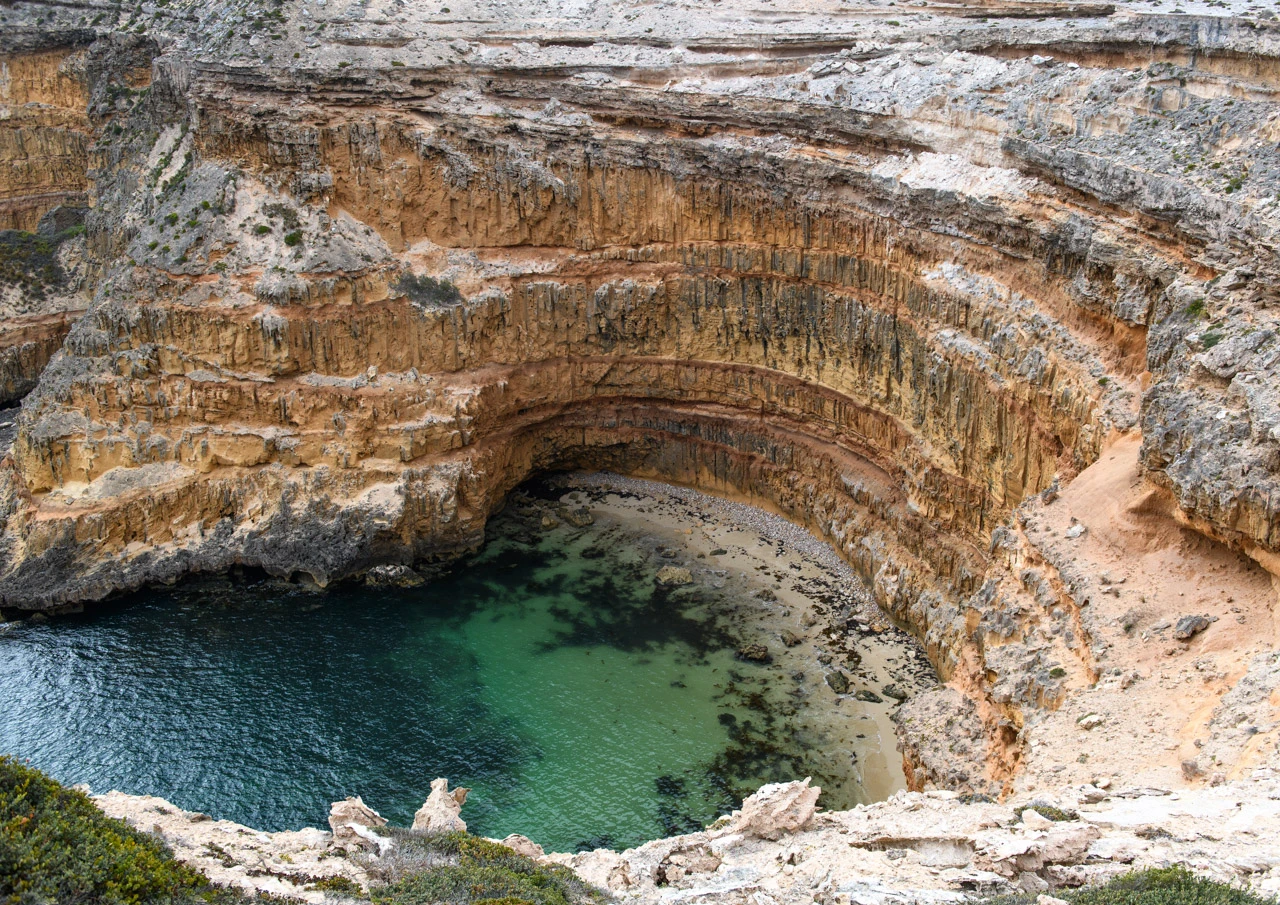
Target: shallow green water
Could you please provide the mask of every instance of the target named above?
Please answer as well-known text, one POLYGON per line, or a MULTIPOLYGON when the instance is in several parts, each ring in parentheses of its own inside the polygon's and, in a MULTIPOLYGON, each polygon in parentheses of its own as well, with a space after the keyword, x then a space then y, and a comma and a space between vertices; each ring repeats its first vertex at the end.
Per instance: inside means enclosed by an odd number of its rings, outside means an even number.
POLYGON ((490 540, 482 552, 424 588, 390 589, 348 585, 322 593, 271 580, 201 580, 139 594, 86 616, 23 625, 0 636, 0 752, 15 753, 67 782, 159 795, 181 806, 269 830, 325 825, 328 802, 357 793, 394 823, 407 824, 437 775, 474 790, 463 813, 472 831, 491 836, 520 832, 557 851, 602 844, 617 847, 702 827, 763 782, 804 777, 809 739, 792 724, 794 683, 776 667, 741 662, 734 653, 741 641, 720 613, 735 602, 704 586, 664 591, 653 580, 664 561, 651 538, 629 536, 616 525, 541 529, 538 510, 516 505, 491 523, 490 540))

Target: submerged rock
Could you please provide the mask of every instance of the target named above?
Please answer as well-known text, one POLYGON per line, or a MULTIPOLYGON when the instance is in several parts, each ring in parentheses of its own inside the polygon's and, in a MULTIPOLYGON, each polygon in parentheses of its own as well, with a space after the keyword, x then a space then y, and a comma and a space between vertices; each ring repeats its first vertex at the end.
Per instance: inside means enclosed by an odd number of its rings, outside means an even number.
POLYGON ((433 833, 450 832, 466 832, 467 826, 460 816, 460 812, 470 790, 465 788, 459 788, 449 791, 447 778, 438 778, 432 781, 430 794, 420 809, 415 813, 412 829, 417 832, 433 833))
POLYGON ((660 586, 669 587, 683 586, 692 583, 693 578, 689 569, 683 567, 665 566, 657 572, 656 581, 660 586))
POLYGON ((757 643, 748 643, 739 647, 736 653, 737 657, 741 660, 758 663, 768 663, 772 659, 768 649, 765 645, 757 643))

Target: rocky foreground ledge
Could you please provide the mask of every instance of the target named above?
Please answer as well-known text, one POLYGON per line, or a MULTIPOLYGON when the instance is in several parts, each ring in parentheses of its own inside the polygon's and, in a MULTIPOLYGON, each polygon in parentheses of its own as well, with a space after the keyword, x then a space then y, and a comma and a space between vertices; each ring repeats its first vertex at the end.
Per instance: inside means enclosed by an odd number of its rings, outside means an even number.
MULTIPOLYGON (((1134 869, 1181 864, 1215 879, 1244 885, 1268 897, 1280 894, 1280 772, 1261 767, 1248 779, 1182 792, 1151 788, 1110 789, 1082 785, 1040 799, 1002 803, 966 801, 950 791, 901 792, 889 800, 838 813, 816 810, 818 790, 806 781, 765 786, 734 812, 698 833, 658 840, 620 853, 604 849, 576 854, 547 853, 522 835, 501 840, 521 854, 572 868, 580 877, 626 902, 803 905, 955 902, 1009 892, 1050 893, 1058 888, 1100 883, 1134 869)), ((94 799, 107 814, 161 835, 180 859, 199 868, 217 883, 320 903, 347 901, 347 895, 326 890, 339 877, 367 889, 371 869, 390 843, 374 829, 386 822, 357 798, 333 804, 330 830, 266 833, 180 809, 159 798, 110 792, 94 799)), ((465 796, 438 779, 413 826, 422 830, 466 829, 458 814, 465 796)))

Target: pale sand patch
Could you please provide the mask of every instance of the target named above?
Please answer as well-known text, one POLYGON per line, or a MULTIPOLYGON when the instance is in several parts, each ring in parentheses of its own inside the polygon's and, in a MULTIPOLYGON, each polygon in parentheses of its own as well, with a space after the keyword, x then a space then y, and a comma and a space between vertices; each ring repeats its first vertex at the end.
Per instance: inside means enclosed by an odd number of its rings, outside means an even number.
POLYGON ((1177 787, 1245 776, 1264 762, 1280 763, 1280 702, 1223 700, 1252 667, 1260 683, 1273 682, 1280 637, 1276 591, 1269 575, 1252 560, 1176 523, 1169 498, 1140 476, 1138 458, 1141 440, 1137 435, 1120 438, 1049 504, 1029 507, 1023 531, 1047 561, 1060 570, 1060 585, 1080 606, 1082 627, 1088 632, 1100 678, 1096 685, 1073 688, 1057 712, 1028 710, 1030 751, 1016 788, 1031 791, 1108 775, 1129 784, 1177 787), (1184 642, 1174 636, 1179 618, 1199 614, 1213 620, 1206 630, 1184 642), (1096 728, 1085 730, 1077 722, 1090 713, 1101 718, 1096 728), (1080 538, 1067 537, 1073 518, 1087 529, 1080 538), (1195 760, 1199 775, 1184 776, 1182 762, 1195 760))

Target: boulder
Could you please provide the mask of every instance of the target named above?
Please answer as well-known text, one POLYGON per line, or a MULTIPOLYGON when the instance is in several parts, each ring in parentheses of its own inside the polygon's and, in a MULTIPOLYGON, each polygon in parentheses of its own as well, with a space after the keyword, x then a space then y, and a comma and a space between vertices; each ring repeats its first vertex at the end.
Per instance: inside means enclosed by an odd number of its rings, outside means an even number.
POLYGON ((1202 615, 1187 615, 1178 619, 1174 629, 1174 638, 1181 641, 1189 640, 1207 629, 1211 623, 1209 619, 1202 615))
POLYGON ((742 808, 734 813, 721 832, 726 835, 737 834, 775 840, 785 833, 796 832, 808 826, 813 819, 821 789, 810 785, 810 777, 806 780, 765 785, 743 802, 742 808))
POLYGON ((365 576, 366 584, 377 587, 393 587, 408 588, 420 586, 425 583, 423 577, 418 573, 408 566, 397 564, 384 564, 369 569, 365 576))
POLYGON ((386 825, 387 820, 363 802, 361 798, 357 796, 332 803, 328 819, 333 836, 335 846, 361 848, 372 852, 380 847, 369 837, 377 835, 372 832, 372 828, 386 825))
POLYGON ((450 791, 448 787, 448 779, 438 778, 431 782, 431 792, 421 808, 415 813, 412 829, 416 832, 431 833, 466 832, 466 824, 460 817, 460 812, 470 789, 460 788, 450 791))
POLYGON ((545 857, 545 852, 543 847, 524 836, 519 834, 511 834, 499 841, 500 843, 520 855, 536 860, 545 857))
POLYGON ((689 569, 681 567, 665 566, 657 572, 656 580, 659 585, 666 587, 684 586, 692 583, 693 578, 689 569))
POLYGON ((585 527, 594 524, 594 518, 590 510, 584 506, 572 509, 564 508, 560 510, 560 516, 571 525, 575 527, 585 527))

